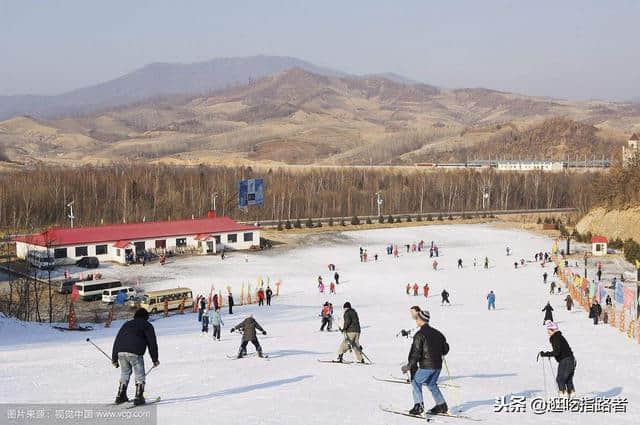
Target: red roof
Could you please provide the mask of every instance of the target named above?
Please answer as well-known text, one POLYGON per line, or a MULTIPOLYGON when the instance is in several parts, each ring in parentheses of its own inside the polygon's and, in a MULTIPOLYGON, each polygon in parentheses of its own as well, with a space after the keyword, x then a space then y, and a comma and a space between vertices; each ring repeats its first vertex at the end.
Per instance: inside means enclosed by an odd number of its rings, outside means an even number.
POLYGON ((629 140, 634 141, 640 141, 640 136, 639 136, 635 133, 633 133, 629 140))
POLYGON ((208 218, 122 224, 118 224, 92 227, 54 228, 41 233, 14 237, 14 240, 40 246, 58 246, 75 245, 115 241, 119 244, 125 244, 134 240, 161 238, 175 236, 186 236, 234 232, 250 230, 256 230, 255 226, 242 225, 228 217, 217 217, 215 218, 208 218))
POLYGON ((594 236, 593 236, 591 240, 592 243, 608 243, 608 239, 606 237, 602 236, 596 236, 598 235, 594 236))

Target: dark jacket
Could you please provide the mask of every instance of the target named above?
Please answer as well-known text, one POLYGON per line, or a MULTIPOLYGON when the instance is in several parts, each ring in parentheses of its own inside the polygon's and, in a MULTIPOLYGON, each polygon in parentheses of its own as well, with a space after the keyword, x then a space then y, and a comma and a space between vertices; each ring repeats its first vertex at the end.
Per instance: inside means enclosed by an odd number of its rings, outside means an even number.
POLYGON ((343 321, 343 331, 346 332, 360 333, 361 331, 358 314, 354 309, 350 308, 344 312, 343 321))
POLYGON ((544 311, 545 313, 544 320, 553 320, 553 316, 552 313, 553 309, 550 304, 548 304, 540 311, 544 311))
POLYGON ((256 320, 251 317, 244 320, 233 328, 233 330, 239 330, 243 331, 243 335, 242 340, 243 342, 248 341, 256 340, 256 329, 262 332, 264 332, 263 328, 258 324, 256 320))
POLYGON ((228 305, 230 306, 234 306, 234 300, 232 295, 229 295, 228 298, 228 305))
POLYGON ((567 341, 564 337, 560 331, 556 331, 550 338, 550 342, 552 346, 552 351, 545 352, 541 353, 541 356, 546 357, 553 357, 559 362, 563 359, 568 357, 572 357, 573 353, 567 341))
POLYGON ((408 357, 409 363, 409 367, 412 371, 418 368, 425 369, 442 369, 442 357, 449 352, 449 346, 443 334, 436 329, 431 327, 425 323, 413 337, 413 343, 408 357))
POLYGON ((267 298, 271 298, 273 293, 273 291, 269 288, 267 288, 265 292, 267 298))
POLYGON ((112 357, 112 361, 117 361, 119 353, 123 352, 144 355, 148 346, 152 361, 156 362, 158 359, 158 349, 154 327, 145 319, 139 318, 125 322, 119 331, 113 344, 112 357))

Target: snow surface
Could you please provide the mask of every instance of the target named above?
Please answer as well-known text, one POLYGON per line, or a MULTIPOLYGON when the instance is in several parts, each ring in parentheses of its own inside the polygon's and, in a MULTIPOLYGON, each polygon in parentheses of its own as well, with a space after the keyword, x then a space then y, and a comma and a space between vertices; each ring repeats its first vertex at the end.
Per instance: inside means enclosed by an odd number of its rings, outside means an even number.
MULTIPOLYGON (((431 324, 445 334, 452 349, 446 359, 458 391, 442 388, 450 407, 490 423, 518 424, 539 423, 559 424, 640 423, 639 345, 608 325, 594 327, 581 308, 567 313, 562 302, 565 294, 548 296, 548 286, 542 284, 540 264, 530 263, 516 271, 512 263, 521 257, 532 259, 534 251, 549 251, 552 240, 522 231, 503 230, 484 225, 442 225, 315 235, 304 246, 248 254, 234 253, 221 262, 218 256, 181 259, 164 267, 155 264, 140 268, 111 267, 108 272, 130 277, 137 274, 147 288, 186 286, 207 294, 212 283, 219 289, 231 283, 238 299, 240 282, 255 282, 258 276, 283 279, 282 294, 270 307, 240 306, 232 317, 224 313, 223 341, 217 343, 202 335, 195 314, 155 319, 161 365, 148 376, 147 396, 162 395, 158 410, 160 424, 192 423, 257 424, 411 424, 417 420, 379 411, 380 403, 409 409, 413 404, 409 385, 376 382, 371 376, 399 375, 411 342, 395 336, 399 330, 414 327, 407 310, 414 303, 431 310, 431 324), (578 396, 628 397, 629 402, 627 414, 571 414, 493 413, 494 398, 504 395, 545 396, 542 363, 535 363, 538 350, 551 350, 540 310, 550 298, 557 322, 574 350, 578 364, 575 379, 578 396), (323 364, 316 359, 334 359, 340 340, 340 333, 319 333, 321 303, 332 299, 337 317, 341 317, 343 301, 349 300, 358 312, 363 330, 360 340, 375 366, 323 364), (253 357, 231 361, 225 357, 238 351, 239 336, 228 331, 250 312, 269 333, 259 339, 270 360, 253 357), (433 240, 440 246, 439 270, 434 272, 427 252, 405 254, 396 259, 385 254, 386 243, 406 244, 423 239, 427 245, 433 240), (435 296, 445 287, 451 294, 452 306, 440 307, 439 297, 405 296, 405 284, 416 282, 421 286, 428 281, 435 296), (342 280, 335 296, 317 293, 318 274, 328 283, 334 273, 327 270, 328 263, 335 263, 342 280), (368 249, 370 260, 377 251, 379 262, 359 263, 358 246, 368 249), (496 311, 487 311, 486 295, 491 288, 496 292, 496 311), (481 266, 485 255, 491 259, 491 268, 485 271, 481 266), (465 266, 461 271, 456 268, 457 257, 463 257, 465 266), (511 247, 513 256, 505 257, 505 246, 511 247), (474 255, 479 260, 477 269, 472 264, 474 255)), ((59 332, 44 325, 20 323, 0 318, 0 402, 113 402, 120 372, 84 340, 87 336, 109 353, 121 321, 106 329, 99 324, 94 332, 59 332)), ((552 377, 546 376, 549 397, 555 394, 552 377)), ((433 403, 426 387, 424 391, 427 408, 433 403)), ((440 382, 448 382, 447 372, 443 369, 440 382)), ((455 423, 458 419, 438 418, 442 422, 455 423)))

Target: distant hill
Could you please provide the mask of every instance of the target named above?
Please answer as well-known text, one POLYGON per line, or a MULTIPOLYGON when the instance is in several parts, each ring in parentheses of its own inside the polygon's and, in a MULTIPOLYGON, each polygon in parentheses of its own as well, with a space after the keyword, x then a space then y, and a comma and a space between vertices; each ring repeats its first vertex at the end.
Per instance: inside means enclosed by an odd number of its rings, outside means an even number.
POLYGON ((273 74, 202 94, 188 95, 183 93, 153 98, 84 115, 45 120, 37 117, 18 117, 0 122, 0 161, 29 164, 39 163, 64 165, 105 164, 127 160, 192 165, 203 163, 214 164, 413 164, 417 162, 454 161, 492 156, 564 158, 568 156, 616 156, 625 137, 640 130, 640 105, 600 101, 572 101, 526 96, 479 88, 446 90, 425 84, 401 82, 378 75, 363 77, 328 72, 316 73, 298 66, 273 74))

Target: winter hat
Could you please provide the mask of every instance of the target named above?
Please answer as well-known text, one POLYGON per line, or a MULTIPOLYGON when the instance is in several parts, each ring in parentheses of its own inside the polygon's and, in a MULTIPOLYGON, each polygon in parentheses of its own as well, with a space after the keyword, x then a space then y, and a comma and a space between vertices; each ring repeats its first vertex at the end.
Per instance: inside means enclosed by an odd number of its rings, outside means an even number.
POLYGON ((149 316, 149 314, 147 310, 143 308, 139 308, 135 313, 134 315, 134 319, 141 319, 148 320, 149 316))
POLYGON ((428 324, 430 320, 430 312, 427 310, 422 310, 418 313, 418 317, 423 321, 428 324))
POLYGON ((558 324, 552 321, 548 321, 548 322, 546 325, 547 330, 554 331, 554 332, 559 330, 558 324))
POLYGON ((343 308, 346 309, 350 309, 352 308, 350 302, 349 303, 348 301, 344 303, 343 308))

